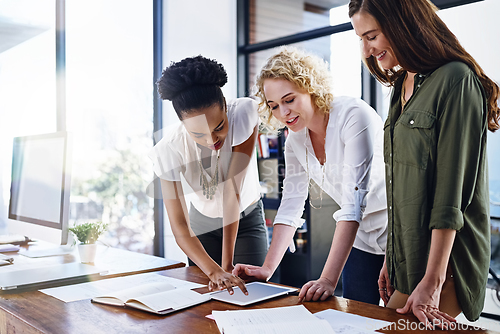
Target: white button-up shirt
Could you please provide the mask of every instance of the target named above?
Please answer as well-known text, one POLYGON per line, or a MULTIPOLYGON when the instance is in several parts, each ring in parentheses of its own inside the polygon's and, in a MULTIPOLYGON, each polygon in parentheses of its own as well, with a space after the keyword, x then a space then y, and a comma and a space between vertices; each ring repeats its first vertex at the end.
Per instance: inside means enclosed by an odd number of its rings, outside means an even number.
POLYGON ((387 224, 385 180, 383 153, 383 124, 381 118, 370 106, 360 99, 349 97, 337 97, 333 101, 328 123, 325 144, 326 161, 323 169, 316 157, 306 128, 298 132, 289 132, 285 145, 285 159, 286 169, 281 203, 273 224, 284 224, 299 227, 305 222, 301 218, 308 193, 309 178, 313 179, 341 208, 332 215, 336 221, 356 221, 360 224, 354 244, 355 248, 374 254, 384 254, 387 235, 387 224), (309 157, 306 161, 306 151, 309 157))
MULTIPOLYGON (((208 217, 214 218, 223 217, 223 194, 224 184, 220 175, 227 175, 233 147, 241 144, 247 140, 252 134, 259 121, 256 102, 249 98, 240 98, 227 102, 228 134, 222 147, 217 151, 212 151, 211 167, 204 172, 208 182, 215 173, 215 167, 217 163, 217 153, 221 156, 218 164, 220 182, 212 199, 207 199, 200 183, 200 149, 185 128, 182 122, 164 129, 164 137, 157 143, 149 154, 153 161, 155 174, 162 179, 182 182, 184 195, 199 212, 208 217)), ((260 198, 260 189, 256 157, 254 152, 247 168, 240 192, 240 213, 260 198)))

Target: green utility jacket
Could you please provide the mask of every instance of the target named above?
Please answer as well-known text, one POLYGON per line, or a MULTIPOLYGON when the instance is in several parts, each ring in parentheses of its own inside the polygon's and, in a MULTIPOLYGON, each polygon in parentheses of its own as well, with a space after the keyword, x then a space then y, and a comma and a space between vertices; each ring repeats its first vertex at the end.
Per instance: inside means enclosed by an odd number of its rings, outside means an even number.
POLYGON ((390 279, 397 290, 410 295, 425 274, 431 238, 432 229, 453 229, 457 232, 451 255, 450 262, 454 275, 457 296, 464 315, 471 321, 478 319, 484 304, 490 257, 489 199, 486 148, 487 128, 487 110, 485 93, 479 80, 466 64, 459 62, 452 62, 428 73, 415 75, 414 92, 402 114, 400 100, 402 77, 393 89, 389 114, 384 126, 384 157, 386 165, 386 176, 388 216, 388 237, 386 258, 390 279))

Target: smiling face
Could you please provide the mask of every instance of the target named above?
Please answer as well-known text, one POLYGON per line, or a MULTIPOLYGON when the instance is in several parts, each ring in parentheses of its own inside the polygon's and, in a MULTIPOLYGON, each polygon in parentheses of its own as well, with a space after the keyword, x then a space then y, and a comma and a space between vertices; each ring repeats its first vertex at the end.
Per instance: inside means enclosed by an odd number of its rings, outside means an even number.
POLYGON ((214 105, 206 108, 201 108, 188 114, 184 114, 182 121, 186 129, 195 142, 200 145, 208 148, 212 150, 219 150, 223 145, 228 133, 228 120, 225 108, 221 108, 219 104, 214 105))
POLYGON ((375 57, 382 68, 387 70, 392 68, 399 64, 399 63, 388 40, 382 32, 377 22, 373 16, 362 11, 360 11, 352 16, 351 21, 354 28, 355 32, 360 38, 361 47, 362 53, 365 58, 375 57))
POLYGON ((301 130, 309 125, 312 119, 314 119, 316 115, 310 94, 293 83, 284 79, 266 79, 263 85, 263 89, 267 103, 272 111, 273 116, 288 127, 292 131, 296 132, 301 130))

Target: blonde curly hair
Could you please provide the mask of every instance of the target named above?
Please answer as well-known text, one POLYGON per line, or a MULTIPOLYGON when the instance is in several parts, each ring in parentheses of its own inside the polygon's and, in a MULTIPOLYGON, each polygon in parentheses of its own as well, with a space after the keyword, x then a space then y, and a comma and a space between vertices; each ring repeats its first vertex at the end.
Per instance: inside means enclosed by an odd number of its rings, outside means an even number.
POLYGON ((259 107, 258 111, 261 119, 261 127, 271 133, 275 133, 286 125, 279 121, 273 116, 272 111, 266 101, 264 90, 264 81, 267 79, 282 79, 287 80, 308 92, 311 96, 312 103, 316 106, 319 111, 326 113, 330 112, 331 104, 334 98, 332 91, 332 77, 328 65, 322 58, 295 47, 286 46, 280 49, 278 53, 268 58, 257 77, 256 82, 253 88, 254 94, 259 100, 259 107))

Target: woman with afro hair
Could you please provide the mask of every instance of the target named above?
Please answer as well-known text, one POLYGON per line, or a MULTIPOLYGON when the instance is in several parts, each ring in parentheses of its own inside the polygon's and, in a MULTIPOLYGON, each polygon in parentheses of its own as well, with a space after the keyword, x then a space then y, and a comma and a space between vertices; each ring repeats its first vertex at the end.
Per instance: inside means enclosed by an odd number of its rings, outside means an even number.
POLYGON ((232 286, 239 286, 246 294, 246 289, 243 280, 231 274, 234 263, 251 263, 261 266, 266 256, 268 242, 261 199, 256 157, 254 153, 258 129, 258 104, 248 97, 226 101, 221 89, 227 82, 227 75, 223 66, 214 60, 198 56, 183 59, 168 66, 157 83, 158 91, 162 99, 171 101, 180 122, 163 130, 164 136, 154 147, 150 154, 154 164, 155 173, 161 180, 163 199, 176 242, 189 258, 189 264, 198 266, 210 279, 209 290, 227 289, 232 294, 232 286), (187 207, 187 199, 190 203, 189 213, 187 207))

